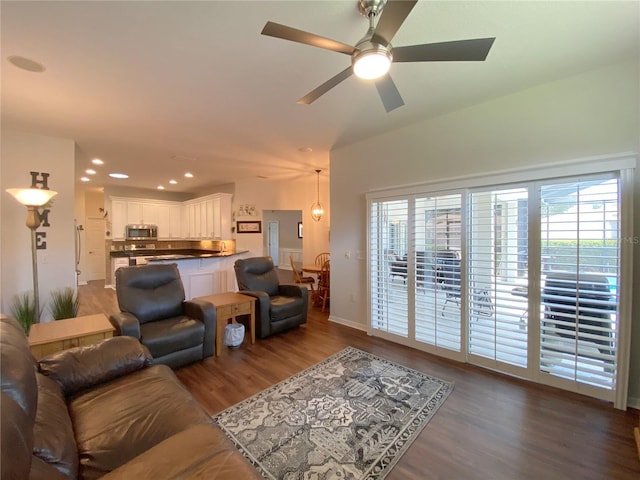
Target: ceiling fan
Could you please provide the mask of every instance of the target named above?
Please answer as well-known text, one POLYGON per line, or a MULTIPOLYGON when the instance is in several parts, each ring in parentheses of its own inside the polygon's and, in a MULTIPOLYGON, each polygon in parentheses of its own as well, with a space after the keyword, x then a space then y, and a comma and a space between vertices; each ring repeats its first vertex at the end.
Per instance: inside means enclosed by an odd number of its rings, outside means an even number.
POLYGON ((392 47, 390 42, 417 2, 417 0, 359 0, 359 11, 369 19, 369 28, 364 37, 353 46, 314 34, 272 22, 267 22, 261 33, 265 35, 301 43, 345 54, 351 56, 351 65, 297 101, 300 104, 310 104, 354 73, 361 78, 374 80, 380 97, 387 113, 405 104, 388 71, 392 62, 476 61, 485 61, 495 38, 485 38, 454 41, 398 47, 392 47), (374 24, 375 18, 379 18, 376 27, 374 24), (385 14, 381 15, 384 8, 385 14))

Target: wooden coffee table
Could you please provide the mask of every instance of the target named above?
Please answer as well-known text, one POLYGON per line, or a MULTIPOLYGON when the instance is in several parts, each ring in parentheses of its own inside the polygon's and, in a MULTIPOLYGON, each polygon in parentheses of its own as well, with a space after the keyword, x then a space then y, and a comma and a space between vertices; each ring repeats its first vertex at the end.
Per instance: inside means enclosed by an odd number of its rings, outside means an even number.
POLYGON ((236 317, 240 315, 250 315, 250 332, 251 344, 255 344, 255 298, 235 292, 224 293, 194 298, 196 300, 200 300, 209 302, 213 304, 217 312, 215 350, 215 356, 220 356, 223 332, 228 320, 236 321, 236 317))
POLYGON ((95 314, 86 316, 35 324, 31 326, 28 339, 31 351, 35 358, 39 359, 47 355, 63 350, 78 346, 92 344, 113 336, 114 328, 104 314, 95 314))

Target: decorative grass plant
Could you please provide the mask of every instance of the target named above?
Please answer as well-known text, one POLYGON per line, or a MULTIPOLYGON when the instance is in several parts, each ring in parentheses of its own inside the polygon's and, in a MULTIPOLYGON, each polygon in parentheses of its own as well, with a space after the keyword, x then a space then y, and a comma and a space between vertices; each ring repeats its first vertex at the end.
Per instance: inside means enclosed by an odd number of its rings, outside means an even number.
POLYGON ((51 301, 50 310, 52 315, 55 320, 73 318, 77 316, 79 308, 79 300, 75 289, 71 287, 65 287, 51 291, 51 301))
POLYGON ((21 325, 25 331, 28 336, 32 324, 38 322, 38 316, 36 311, 35 300, 31 292, 23 292, 13 296, 11 305, 10 307, 12 315, 21 325))

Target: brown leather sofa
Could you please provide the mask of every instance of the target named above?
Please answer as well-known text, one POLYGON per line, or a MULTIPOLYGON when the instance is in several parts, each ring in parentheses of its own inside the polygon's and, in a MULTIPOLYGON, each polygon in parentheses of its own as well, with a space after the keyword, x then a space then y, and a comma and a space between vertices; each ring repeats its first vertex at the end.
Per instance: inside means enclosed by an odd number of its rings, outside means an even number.
POLYGON ((152 358, 147 349, 132 337, 114 337, 95 345, 70 349, 44 358, 36 362, 30 352, 25 334, 15 319, 0 314, 1 424, 1 478, 14 480, 29 479, 146 479, 241 479, 261 478, 180 382, 167 365, 151 365, 152 358))

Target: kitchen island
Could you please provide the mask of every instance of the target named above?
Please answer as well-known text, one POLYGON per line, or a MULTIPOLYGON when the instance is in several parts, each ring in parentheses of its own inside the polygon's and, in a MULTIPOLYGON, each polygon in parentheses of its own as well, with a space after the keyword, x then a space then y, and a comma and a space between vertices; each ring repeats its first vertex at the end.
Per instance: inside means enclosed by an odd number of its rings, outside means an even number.
POLYGON ((234 267, 235 260, 239 258, 245 258, 250 255, 248 251, 218 252, 199 250, 185 250, 173 251, 157 250, 152 252, 146 251, 139 251, 134 254, 121 251, 111 253, 112 261, 116 263, 120 259, 124 259, 132 264, 157 263, 177 263, 185 291, 185 296, 187 300, 197 297, 233 291, 237 291, 234 267))

